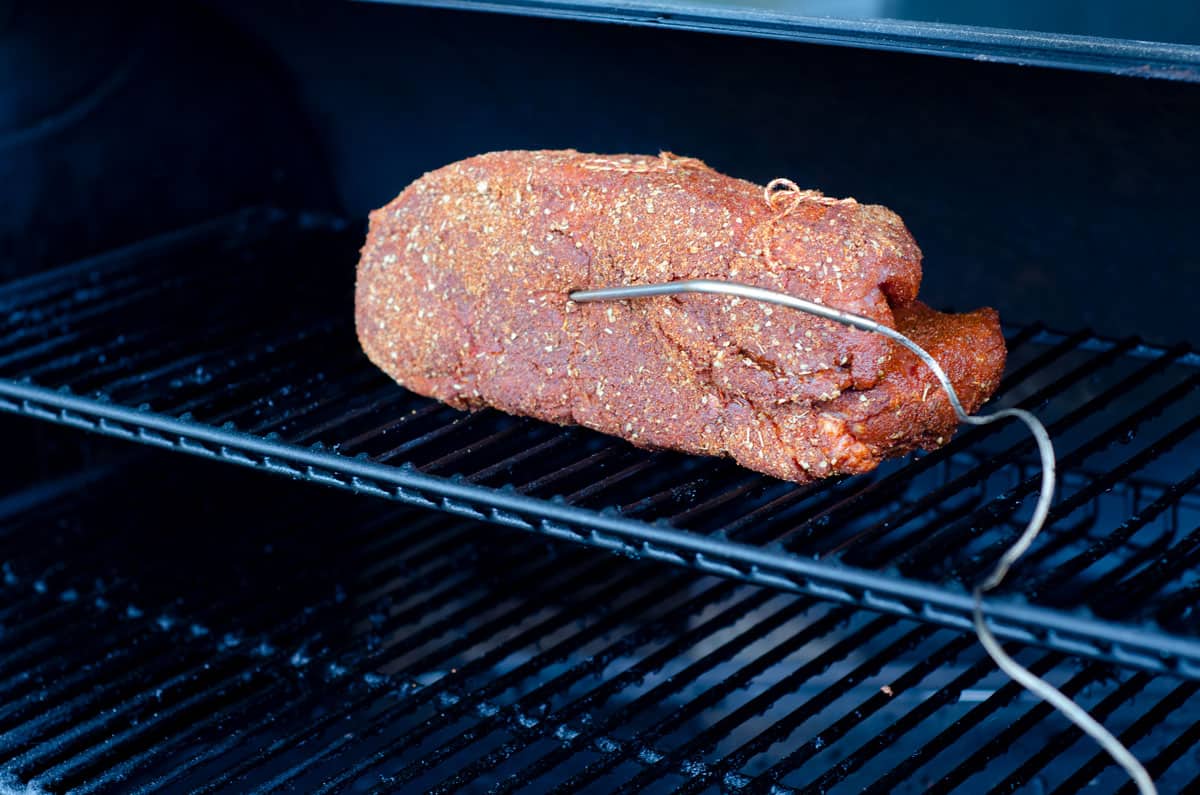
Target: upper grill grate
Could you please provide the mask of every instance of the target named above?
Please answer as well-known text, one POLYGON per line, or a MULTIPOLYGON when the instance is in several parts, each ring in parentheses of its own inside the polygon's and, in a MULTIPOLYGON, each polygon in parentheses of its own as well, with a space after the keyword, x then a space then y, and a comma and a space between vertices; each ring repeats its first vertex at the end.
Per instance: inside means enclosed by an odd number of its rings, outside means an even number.
MULTIPOLYGON (((965 589, 1012 540, 1027 509, 1020 501, 1038 488, 1036 461, 1020 428, 972 428, 935 453, 887 464, 869 476, 799 487, 747 472, 727 462, 637 450, 618 440, 487 411, 465 415, 396 387, 364 360, 354 340, 350 284, 359 231, 320 219, 252 211, 8 285, 0 291, 0 408, 600 546, 948 626, 968 627, 970 602, 965 589)), ((998 635, 1088 656, 1200 679, 1196 560, 1200 555, 1199 356, 1182 346, 1168 350, 1025 327, 1010 334, 1010 368, 995 403, 1032 408, 1043 417, 1059 449, 1063 487, 1045 533, 990 608, 998 635)))

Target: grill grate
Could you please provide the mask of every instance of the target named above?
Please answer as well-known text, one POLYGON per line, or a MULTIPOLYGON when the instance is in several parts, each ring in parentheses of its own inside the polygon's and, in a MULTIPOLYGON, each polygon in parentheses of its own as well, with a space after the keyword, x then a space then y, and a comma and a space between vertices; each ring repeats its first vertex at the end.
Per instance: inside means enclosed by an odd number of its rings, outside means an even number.
MULTIPOLYGON (((55 792, 451 791, 456 789, 690 792, 1010 791, 1024 784, 1055 792, 1113 792, 1127 780, 1064 720, 1001 676, 967 633, 612 555, 475 522, 244 475, 205 462, 166 463, 153 453, 133 463, 0 502, 0 533, 5 545, 0 675, 0 780, 55 792)), ((1200 767, 1191 751, 1199 733, 1200 685, 1021 646, 1017 656, 1111 724, 1153 770, 1165 792, 1197 786, 1200 767)))
MULTIPOLYGON (((969 627, 968 584, 1012 541, 1029 507, 1019 504, 1039 483, 1032 445, 1017 428, 972 428, 935 453, 886 465, 873 475, 801 487, 746 472, 728 463, 644 450, 579 429, 564 429, 489 411, 466 415, 398 389, 366 362, 353 338, 350 279, 360 232, 326 220, 256 210, 0 288, 0 408, 12 411, 588 544, 951 627, 969 627)), ((1044 535, 989 609, 997 635, 1073 654, 1200 679, 1200 651, 1195 612, 1200 534, 1200 470, 1196 466, 1200 356, 1183 346, 1169 349, 1026 328, 1010 334, 1011 365, 996 402, 1034 409, 1045 419, 1060 452, 1063 490, 1044 535)))

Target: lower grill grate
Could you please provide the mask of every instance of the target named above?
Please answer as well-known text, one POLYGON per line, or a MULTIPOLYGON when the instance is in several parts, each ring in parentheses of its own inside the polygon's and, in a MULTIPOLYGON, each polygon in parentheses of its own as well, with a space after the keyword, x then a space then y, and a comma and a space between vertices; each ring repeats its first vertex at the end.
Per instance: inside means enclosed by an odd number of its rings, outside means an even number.
MULTIPOLYGON (((249 476, 209 464, 163 461, 156 454, 128 468, 90 475, 0 501, 0 531, 5 551, 0 666, 0 769, 10 790, 35 792, 499 791, 682 792, 1008 792, 1027 784, 1046 792, 1115 792, 1127 779, 1060 717, 1001 676, 968 634, 600 552, 511 530, 249 476)), ((1027 647, 1013 647, 1018 657, 1104 719, 1149 766, 1165 792, 1200 785, 1194 746, 1200 735, 1200 685, 1027 647)))
MULTIPOLYGON (((965 590, 1012 540, 1030 507, 1020 501, 1038 488, 1036 461, 1020 428, 972 428, 935 453, 886 465, 873 475, 801 487, 746 472, 727 462, 640 451, 617 440, 486 411, 467 415, 405 392, 376 371, 359 352, 353 333, 351 275, 360 233, 319 219, 252 211, 0 288, 0 408, 106 433, 609 548, 629 557, 650 558, 950 627, 968 627, 970 602, 965 590)), ((1028 327, 1010 334, 1010 369, 995 402, 1034 409, 1044 418, 1059 449, 1063 488, 1044 535, 988 610, 999 636, 1075 654, 1200 679, 1196 565, 1200 553, 1199 356, 1185 347, 1153 349, 1131 339, 1107 342, 1083 332, 1066 336, 1028 327)))

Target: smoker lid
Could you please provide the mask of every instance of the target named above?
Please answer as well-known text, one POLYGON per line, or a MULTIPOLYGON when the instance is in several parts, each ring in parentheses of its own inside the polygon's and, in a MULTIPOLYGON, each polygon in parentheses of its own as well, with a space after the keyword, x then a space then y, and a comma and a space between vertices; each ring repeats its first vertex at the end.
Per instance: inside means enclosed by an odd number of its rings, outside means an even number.
POLYGON ((1082 4, 1064 1, 988 4, 961 3, 948 0, 856 0, 849 2, 810 0, 374 0, 382 2, 628 24, 888 50, 1183 81, 1200 82, 1200 4, 1164 1, 1132 4, 1106 0, 1082 4))

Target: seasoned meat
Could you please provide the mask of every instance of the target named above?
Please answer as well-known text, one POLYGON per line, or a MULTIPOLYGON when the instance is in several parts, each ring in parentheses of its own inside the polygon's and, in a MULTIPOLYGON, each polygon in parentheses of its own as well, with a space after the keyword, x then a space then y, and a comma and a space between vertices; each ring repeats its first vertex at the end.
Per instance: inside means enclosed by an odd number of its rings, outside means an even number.
POLYGON ((372 216, 358 271, 356 317, 360 342, 370 359, 403 386, 466 410, 488 406, 557 423, 576 423, 625 438, 637 445, 732 457, 746 467, 795 481, 871 470, 884 457, 945 442, 957 421, 937 382, 909 352, 884 338, 780 307, 720 296, 690 295, 579 305, 566 297, 574 289, 700 278, 727 279, 782 291, 872 318, 912 336, 942 363, 970 411, 990 397, 1004 368, 1005 350, 995 311, 987 309, 964 315, 942 315, 917 302, 921 253, 899 217, 885 208, 793 190, 771 193, 751 183, 724 176, 691 158, 518 151, 479 155, 427 174, 372 216))

